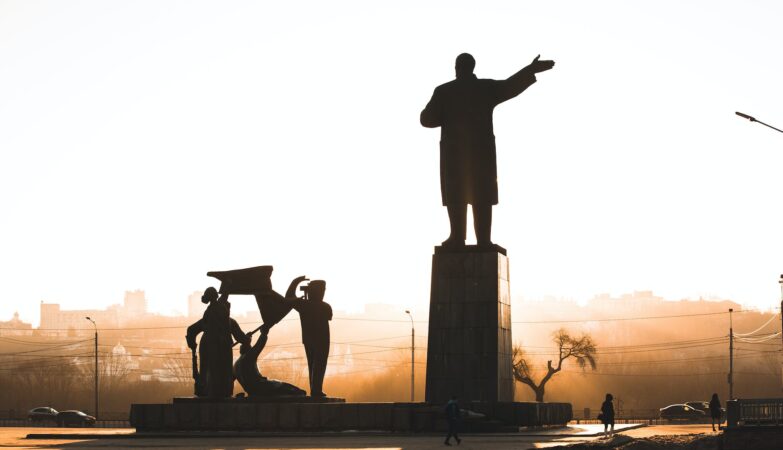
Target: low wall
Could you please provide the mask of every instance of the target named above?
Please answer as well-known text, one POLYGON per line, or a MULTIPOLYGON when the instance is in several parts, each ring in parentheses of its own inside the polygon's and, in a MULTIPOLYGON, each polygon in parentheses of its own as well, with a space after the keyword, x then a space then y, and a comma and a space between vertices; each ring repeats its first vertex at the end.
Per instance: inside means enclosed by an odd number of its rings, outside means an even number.
MULTIPOLYGON (((138 431, 225 430, 270 431, 324 431, 373 430, 395 432, 411 432, 442 431, 446 429, 443 407, 417 403, 291 403, 199 402, 195 403, 152 404, 135 404, 131 406, 130 423, 138 431)), ((469 431, 497 431, 502 427, 503 431, 513 431, 519 427, 566 424, 572 417, 570 404, 556 403, 511 403, 493 404, 472 403, 460 406, 485 416, 468 415, 464 420, 464 430, 469 431)))
POLYGON ((482 414, 505 423, 522 427, 535 426, 564 425, 573 419, 572 405, 568 403, 520 402, 487 403, 472 402, 464 407, 470 410, 482 414))

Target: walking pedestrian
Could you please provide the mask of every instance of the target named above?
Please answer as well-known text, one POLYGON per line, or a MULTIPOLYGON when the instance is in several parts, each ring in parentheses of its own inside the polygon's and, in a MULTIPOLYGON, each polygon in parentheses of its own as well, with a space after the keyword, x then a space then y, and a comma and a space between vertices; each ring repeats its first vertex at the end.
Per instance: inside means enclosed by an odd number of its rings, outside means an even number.
POLYGON ((607 437, 614 433, 615 418, 615 414, 613 404, 612 402, 613 398, 612 394, 606 393, 606 398, 601 407, 601 420, 604 425, 604 436, 607 437))
POLYGON ((717 421, 718 426, 718 430, 720 430, 722 421, 722 414, 721 403, 717 393, 713 393, 712 397, 709 403, 709 408, 711 416, 712 424, 712 430, 716 432, 715 425, 717 421))
POLYGON ((458 445, 462 442, 458 435, 458 430, 460 415, 459 407, 456 396, 453 396, 447 403, 445 407, 445 413, 448 426, 448 432, 444 444, 450 447, 450 437, 454 437, 458 445))

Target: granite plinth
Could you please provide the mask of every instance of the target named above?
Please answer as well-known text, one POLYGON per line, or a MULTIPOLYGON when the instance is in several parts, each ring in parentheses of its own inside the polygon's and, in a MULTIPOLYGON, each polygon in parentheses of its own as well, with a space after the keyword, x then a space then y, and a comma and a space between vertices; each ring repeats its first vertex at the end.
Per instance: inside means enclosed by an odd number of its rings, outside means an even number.
POLYGON ((345 398, 325 397, 289 396, 263 397, 251 396, 245 397, 232 397, 220 398, 198 397, 173 397, 173 404, 184 403, 227 403, 238 404, 263 403, 345 403, 345 398))
POLYGON ((461 400, 485 402, 513 402, 514 384, 512 368, 511 319, 509 270, 509 263, 504 249, 498 246, 487 248, 466 246, 455 249, 436 247, 433 255, 430 306, 425 399, 428 403, 443 404, 455 395, 461 400))
MULTIPOLYGON (((442 405, 431 405, 424 403, 346 403, 342 402, 320 403, 190 402, 186 401, 167 404, 132 404, 129 423, 139 432, 154 431, 246 431, 292 432, 365 430, 395 432, 441 432, 447 429, 442 405)), ((480 414, 464 415, 461 430, 468 432, 512 432, 523 426, 557 425, 566 424, 572 417, 570 404, 544 403, 499 403, 472 402, 459 405, 463 408, 480 414)))

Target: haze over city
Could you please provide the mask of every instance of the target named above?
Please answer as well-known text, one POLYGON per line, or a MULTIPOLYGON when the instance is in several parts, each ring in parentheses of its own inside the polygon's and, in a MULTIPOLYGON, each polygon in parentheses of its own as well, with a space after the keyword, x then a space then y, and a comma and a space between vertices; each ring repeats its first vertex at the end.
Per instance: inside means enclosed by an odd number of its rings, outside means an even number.
MULTIPOLYGON (((0 2, 0 192, 0 272, 6 300, 0 304, 0 318, 7 320, 15 312, 36 326, 41 300, 71 309, 102 308, 122 301, 125 290, 144 289, 152 312, 184 312, 188 294, 215 284, 205 272, 272 263, 278 290, 299 274, 328 280, 326 299, 339 310, 360 311, 367 302, 398 305, 400 310, 428 305, 431 249, 446 237, 448 226, 438 191, 438 132, 420 127, 417 117, 436 86, 453 78, 454 56, 467 50, 476 56, 478 77, 506 78, 539 55, 557 60, 558 66, 519 100, 499 107, 495 114, 501 203, 495 208, 494 240, 509 249, 514 298, 566 297, 583 302, 598 294, 651 290, 668 299, 715 297, 766 310, 778 306, 783 247, 780 237, 779 170, 783 163, 779 134, 734 116, 737 109, 774 124, 782 124, 779 51, 781 6, 775 2, 557 2, 486 2, 480 9, 470 2, 397 2, 379 5, 362 2, 230 2, 0 2)), ((233 299, 237 312, 255 309, 252 299, 233 299)))

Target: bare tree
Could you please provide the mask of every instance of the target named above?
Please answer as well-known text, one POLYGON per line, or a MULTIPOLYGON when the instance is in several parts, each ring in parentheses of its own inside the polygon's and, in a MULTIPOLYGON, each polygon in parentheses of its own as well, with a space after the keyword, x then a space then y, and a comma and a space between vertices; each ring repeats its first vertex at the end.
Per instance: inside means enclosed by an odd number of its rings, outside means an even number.
POLYGON ((193 379, 192 362, 190 358, 171 357, 164 360, 164 367, 169 377, 175 379, 177 383, 188 385, 193 384, 194 380, 193 379))
POLYGON ((597 365, 596 356, 597 348, 590 335, 584 334, 578 337, 572 337, 567 330, 561 328, 553 334, 553 341, 558 349, 558 359, 555 367, 552 360, 547 361, 546 372, 537 384, 534 380, 535 372, 521 346, 515 345, 513 349, 513 373, 516 380, 530 387, 534 392, 538 402, 544 402, 545 385, 555 374, 561 371, 564 361, 570 358, 574 358, 578 366, 584 370, 588 363, 594 371, 597 365))

